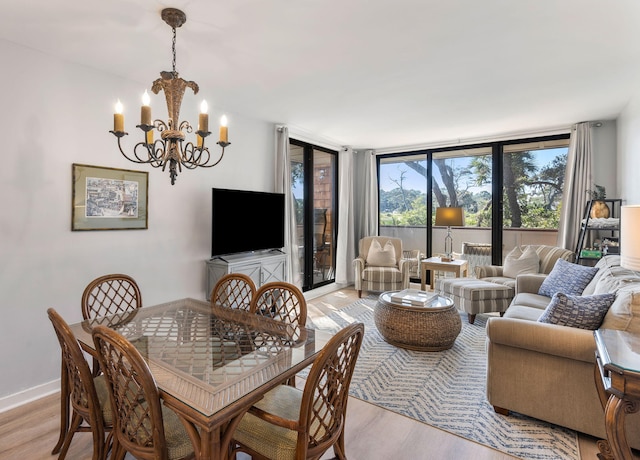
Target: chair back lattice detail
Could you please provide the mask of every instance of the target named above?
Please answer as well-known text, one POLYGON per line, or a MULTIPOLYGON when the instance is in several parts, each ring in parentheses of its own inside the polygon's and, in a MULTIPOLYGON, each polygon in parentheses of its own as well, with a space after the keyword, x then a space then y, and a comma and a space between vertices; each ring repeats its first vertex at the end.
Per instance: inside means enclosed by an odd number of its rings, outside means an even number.
POLYGON ((137 458, 165 460, 170 458, 165 433, 162 409, 159 392, 148 366, 139 352, 128 340, 118 333, 104 326, 95 326, 92 332, 101 367, 108 381, 109 394, 114 411, 114 458, 124 457, 124 451, 129 452, 137 458))
POLYGON ((94 378, 76 339, 65 320, 52 308, 48 308, 47 313, 54 329, 61 348, 63 372, 66 372, 66 376, 70 402, 73 413, 71 421, 63 442, 59 442, 53 450, 52 455, 60 452, 59 460, 63 460, 66 456, 69 447, 75 432, 93 432, 93 460, 101 460, 105 458, 111 442, 112 413, 110 404, 106 396, 106 385, 104 385, 103 376, 94 378), (96 388, 97 384, 102 384, 100 394, 96 388), (109 434, 105 442, 105 435, 108 431, 109 434))
POLYGON ((211 305, 216 306, 249 311, 251 302, 256 292, 256 287, 254 282, 248 275, 240 273, 230 273, 221 277, 213 288, 211 295, 211 305))
POLYGON ((259 314, 291 325, 295 328, 301 328, 306 325, 307 315, 307 306, 304 296, 298 287, 292 284, 284 282, 271 282, 263 285, 259 288, 253 297, 250 308, 250 313, 259 314))
POLYGON ((307 308, 306 301, 303 294, 295 285, 284 282, 271 282, 265 284, 259 288, 253 298, 250 309, 251 313, 256 313, 294 325, 302 327, 306 326, 307 312, 307 308))
POLYGON ((84 319, 92 319, 113 314, 131 311, 142 307, 142 300, 141 293, 137 284, 134 279, 127 275, 121 274, 109 274, 98 278, 89 283, 85 289, 82 296, 82 313, 84 319))
MULTIPOLYGON (((306 419, 301 420, 302 424, 307 426, 308 433, 309 453, 313 452, 314 448, 324 450, 335 442, 343 434, 350 383, 364 335, 364 324, 356 323, 343 329, 328 342, 313 365, 305 385, 301 405, 301 413, 306 419)), ((342 457, 336 452, 338 458, 344 458, 344 446, 339 446, 342 451, 342 457)))

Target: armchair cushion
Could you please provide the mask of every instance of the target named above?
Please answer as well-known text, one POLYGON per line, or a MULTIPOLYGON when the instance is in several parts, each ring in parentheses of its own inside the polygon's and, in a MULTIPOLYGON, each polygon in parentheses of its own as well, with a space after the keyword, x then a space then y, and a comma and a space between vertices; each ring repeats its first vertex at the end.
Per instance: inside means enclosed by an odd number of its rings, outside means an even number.
POLYGON ((552 297, 555 293, 560 292, 570 295, 581 295, 584 290, 599 270, 597 267, 589 267, 569 262, 563 259, 558 259, 555 264, 551 272, 543 282, 539 290, 538 294, 552 297))
POLYGON ((397 267, 397 260, 395 248, 392 242, 388 241, 382 246, 378 240, 373 240, 370 245, 366 259, 367 264, 370 265, 380 267, 397 267))
POLYGON ((506 257, 504 262, 503 271, 505 277, 515 278, 521 274, 533 274, 538 273, 540 261, 540 259, 534 248, 528 246, 524 251, 519 247, 515 247, 506 257))
POLYGON ((607 312, 615 300, 616 295, 612 293, 588 296, 578 296, 568 295, 561 293, 556 293, 553 296, 547 308, 538 320, 540 322, 592 330, 599 328, 607 312))

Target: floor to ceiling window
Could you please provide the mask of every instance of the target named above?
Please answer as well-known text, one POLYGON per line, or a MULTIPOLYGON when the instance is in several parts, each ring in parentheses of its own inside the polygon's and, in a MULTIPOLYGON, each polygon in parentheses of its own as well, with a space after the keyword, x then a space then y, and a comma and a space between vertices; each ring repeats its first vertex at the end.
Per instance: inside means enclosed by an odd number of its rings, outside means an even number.
POLYGON ((452 229, 455 253, 463 253, 463 247, 489 246, 492 252, 486 263, 501 263, 503 256, 516 245, 531 244, 555 244, 559 219, 559 204, 561 199, 569 135, 560 135, 541 138, 458 147, 434 149, 398 154, 382 155, 378 157, 379 190, 379 222, 381 235, 401 237, 404 249, 418 249, 428 256, 443 253, 447 228, 435 226, 435 208, 442 206, 462 207, 464 214, 464 226, 452 229))
POLYGON ((335 254, 337 203, 337 152, 326 149, 291 138, 290 145, 292 184, 296 210, 297 234, 300 277, 303 281, 303 292, 335 281, 335 254))

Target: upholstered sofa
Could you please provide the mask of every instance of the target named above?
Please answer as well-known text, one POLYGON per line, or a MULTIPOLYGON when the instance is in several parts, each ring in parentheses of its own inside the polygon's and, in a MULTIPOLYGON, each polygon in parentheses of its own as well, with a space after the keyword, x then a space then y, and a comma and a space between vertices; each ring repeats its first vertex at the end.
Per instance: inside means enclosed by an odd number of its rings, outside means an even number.
MULTIPOLYGON (((519 275, 517 279, 515 297, 503 317, 490 318, 487 323, 487 379, 486 390, 489 403, 500 413, 512 411, 546 421, 603 439, 605 438, 604 414, 595 385, 595 344, 593 331, 537 321, 552 299, 537 293, 546 275, 519 275)), ((614 255, 602 258, 596 266, 598 271, 581 295, 616 293, 615 301, 608 310, 600 328, 624 330, 640 335, 640 273, 625 269, 619 266, 620 256, 614 255)), ((640 448, 640 413, 629 416, 626 424, 629 443, 633 448, 640 448)))
MULTIPOLYGON (((553 268, 558 259, 563 259, 569 261, 574 261, 574 254, 572 251, 558 247, 546 245, 526 245, 521 248, 523 252, 529 248, 533 248, 539 257, 539 266, 538 273, 543 274, 549 274, 553 268)), ((516 278, 505 274, 503 266, 489 265, 482 265, 475 267, 475 278, 494 283, 506 285, 515 289, 516 282, 516 278)))

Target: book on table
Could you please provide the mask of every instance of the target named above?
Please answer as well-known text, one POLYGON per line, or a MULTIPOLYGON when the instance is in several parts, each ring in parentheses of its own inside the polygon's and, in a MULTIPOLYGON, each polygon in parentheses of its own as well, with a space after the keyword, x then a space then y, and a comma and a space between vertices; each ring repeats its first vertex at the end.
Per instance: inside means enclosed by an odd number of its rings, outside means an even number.
POLYGON ((424 306, 432 302, 432 301, 437 295, 436 293, 430 292, 421 291, 417 289, 406 289, 393 293, 390 297, 393 302, 402 303, 408 303, 415 306, 424 306))

